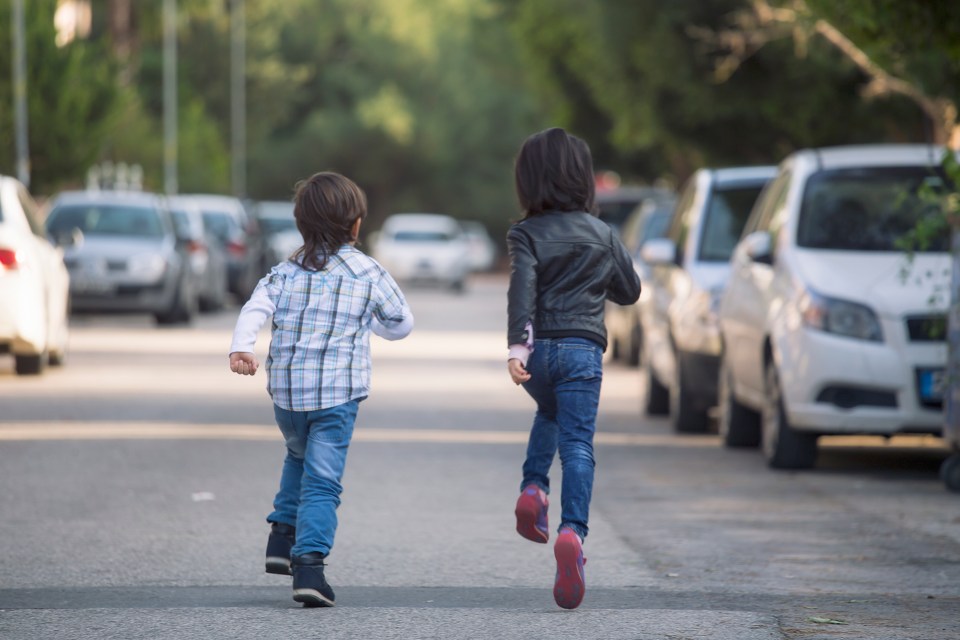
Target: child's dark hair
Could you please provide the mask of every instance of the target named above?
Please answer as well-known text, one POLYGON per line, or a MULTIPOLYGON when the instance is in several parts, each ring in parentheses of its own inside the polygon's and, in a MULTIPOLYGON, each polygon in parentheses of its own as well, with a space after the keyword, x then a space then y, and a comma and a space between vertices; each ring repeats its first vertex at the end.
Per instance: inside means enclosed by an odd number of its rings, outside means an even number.
POLYGON ((351 180, 339 174, 331 172, 321 172, 297 183, 294 199, 294 215, 297 227, 305 242, 290 258, 307 270, 318 271, 324 268, 330 256, 336 254, 342 245, 358 240, 353 234, 353 227, 357 220, 365 218, 367 211, 367 201, 364 192, 351 180))
POLYGON ((560 128, 551 128, 532 135, 523 143, 515 163, 515 180, 518 199, 525 216, 537 215, 551 210, 566 211, 586 211, 594 214, 595 185, 592 158, 589 147, 586 142, 560 128))

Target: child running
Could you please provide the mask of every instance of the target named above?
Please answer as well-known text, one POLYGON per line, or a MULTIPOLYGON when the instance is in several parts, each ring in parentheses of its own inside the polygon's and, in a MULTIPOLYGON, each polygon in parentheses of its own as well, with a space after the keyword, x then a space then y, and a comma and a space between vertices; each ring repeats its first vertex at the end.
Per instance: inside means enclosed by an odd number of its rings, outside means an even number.
POLYGON ((368 396, 370 381, 370 331, 389 340, 403 339, 413 328, 413 315, 398 285, 378 263, 354 247, 367 209, 366 196, 356 184, 342 175, 323 171, 296 185, 294 217, 305 242, 288 260, 274 267, 260 282, 240 312, 231 344, 230 369, 240 375, 254 375, 260 366, 253 352, 258 332, 269 317, 273 318, 271 339, 267 361, 268 391, 274 402, 275 419, 285 440, 286 454, 272 512, 266 517, 271 526, 266 552, 266 572, 293 576, 293 599, 307 607, 334 606, 335 594, 324 577, 324 561, 333 547, 345 462, 360 401, 368 396))
POLYGON ((549 472, 555 455, 559 450, 562 472, 560 524, 554 550, 557 567, 553 594, 558 605, 569 610, 580 606, 585 592, 582 545, 587 533, 595 465, 593 445, 602 374, 602 354, 606 347, 604 308, 606 299, 625 306, 637 302, 641 284, 626 250, 609 226, 594 216, 594 176, 590 149, 584 141, 556 127, 531 135, 522 145, 515 164, 515 183, 524 218, 510 228, 507 238, 511 265, 508 299, 508 369, 514 384, 521 384, 537 405, 522 471, 521 493, 515 508, 517 532, 525 538, 543 544, 549 540, 548 517, 549 472))

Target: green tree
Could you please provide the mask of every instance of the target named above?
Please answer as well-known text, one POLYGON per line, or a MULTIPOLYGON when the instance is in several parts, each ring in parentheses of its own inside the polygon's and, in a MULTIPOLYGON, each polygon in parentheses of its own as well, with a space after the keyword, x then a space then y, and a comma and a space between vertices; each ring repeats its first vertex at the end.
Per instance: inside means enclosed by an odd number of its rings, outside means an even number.
MULTIPOLYGON (((57 0, 33 0, 25 4, 25 32, 27 63, 27 83, 31 177, 31 189, 37 194, 50 194, 63 187, 81 185, 88 167, 99 159, 100 150, 117 113, 119 94, 114 82, 115 69, 108 51, 97 42, 75 40, 63 46, 57 46, 53 19, 57 0)), ((12 174, 15 160, 11 75, 5 73, 0 76, 0 172, 12 174)), ((0 3, 0 24, 8 28, 0 29, 0 69, 11 69, 11 3, 0 3)))
POLYGON ((524 0, 512 11, 512 25, 527 46, 526 62, 536 71, 540 85, 547 86, 558 117, 572 127, 594 118, 615 154, 607 156, 600 144, 599 160, 608 165, 620 163, 631 173, 648 179, 666 171, 681 178, 699 166, 775 162, 797 147, 882 140, 914 140, 923 138, 924 118, 911 102, 894 98, 867 104, 859 98, 867 79, 862 71, 832 47, 811 43, 804 57, 798 58, 790 40, 772 41, 740 60, 734 72, 720 78, 716 66, 728 53, 708 36, 725 26, 733 13, 749 6, 744 0, 710 0, 668 3, 652 0, 583 2, 579 0, 524 0))

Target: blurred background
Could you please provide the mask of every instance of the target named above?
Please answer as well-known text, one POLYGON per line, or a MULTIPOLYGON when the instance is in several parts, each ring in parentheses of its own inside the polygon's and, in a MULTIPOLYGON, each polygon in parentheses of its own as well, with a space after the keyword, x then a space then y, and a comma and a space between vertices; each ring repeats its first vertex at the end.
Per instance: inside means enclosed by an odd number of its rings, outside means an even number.
POLYGON ((598 172, 610 172, 606 184, 680 184, 699 167, 775 163, 796 148, 863 142, 928 142, 948 134, 947 117, 960 89, 960 23, 954 3, 807 0, 803 2, 608 0, 191 0, 13 0, 0 5, 0 171, 17 176, 14 74, 17 31, 13 13, 22 4, 28 186, 38 199, 85 185, 91 167, 121 163, 142 168, 142 188, 159 192, 218 193, 256 200, 289 200, 294 182, 319 170, 336 170, 353 178, 369 193, 372 231, 392 211, 434 211, 483 222, 498 241, 517 212, 512 186, 512 160, 521 141, 532 132, 553 125, 565 126, 591 143, 598 172), (822 19, 835 27, 842 41, 822 28, 822 19))

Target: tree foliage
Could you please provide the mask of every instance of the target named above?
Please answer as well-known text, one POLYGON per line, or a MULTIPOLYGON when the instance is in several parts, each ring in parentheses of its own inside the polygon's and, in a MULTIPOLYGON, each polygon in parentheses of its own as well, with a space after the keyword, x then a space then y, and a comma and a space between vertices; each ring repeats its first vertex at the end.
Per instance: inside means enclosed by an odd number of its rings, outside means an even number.
MULTIPOLYGON (((81 184, 87 168, 98 159, 103 141, 115 118, 119 92, 114 82, 114 68, 101 43, 76 40, 62 47, 57 47, 53 18, 57 0, 33 0, 24 4, 26 64, 27 70, 28 134, 31 152, 31 188, 39 194, 49 193, 64 186, 81 184)), ((0 173, 13 174, 15 161, 13 98, 12 79, 9 74, 12 64, 11 2, 2 2, 0 8, 0 56, 0 125, 0 173)))
POLYGON ((773 42, 744 60, 735 72, 721 82, 716 79, 716 62, 724 53, 701 34, 721 29, 735 14, 749 6, 745 0, 710 0, 670 3, 653 0, 583 2, 578 0, 523 0, 512 13, 513 27, 527 47, 527 60, 552 98, 557 118, 574 127, 599 112, 594 135, 602 136, 615 152, 600 159, 610 165, 621 163, 630 172, 649 179, 666 170, 681 178, 700 165, 775 162, 798 147, 885 140, 915 140, 923 137, 923 118, 915 106, 898 98, 866 104, 860 97, 865 75, 833 48, 812 41, 803 57, 798 57, 790 39, 773 42))

